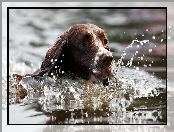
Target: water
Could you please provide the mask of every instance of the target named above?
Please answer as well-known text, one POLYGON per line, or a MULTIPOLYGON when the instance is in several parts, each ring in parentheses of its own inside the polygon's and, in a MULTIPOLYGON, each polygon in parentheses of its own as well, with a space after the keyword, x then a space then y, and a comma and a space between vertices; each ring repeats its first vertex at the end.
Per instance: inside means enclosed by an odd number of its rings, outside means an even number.
MULTIPOLYGON (((21 83, 22 87, 18 88, 21 92, 16 91, 13 78, 10 77, 11 81, 9 89, 10 91, 10 107, 9 111, 10 123, 42 124, 73 124, 78 123, 91 124, 93 123, 104 124, 166 124, 166 81, 165 68, 166 64, 165 53, 161 49, 165 48, 165 25, 163 19, 166 15, 161 15, 161 18, 157 18, 147 17, 147 21, 151 24, 142 26, 142 28, 138 28, 133 24, 132 26, 131 23, 136 23, 137 19, 144 20, 144 18, 139 18, 134 15, 135 11, 130 11, 130 18, 131 22, 127 23, 128 13, 129 11, 102 10, 101 12, 97 10, 90 11, 88 12, 84 10, 79 14, 78 10, 63 10, 49 10, 45 12, 44 10, 30 10, 30 12, 26 12, 25 10, 11 10, 10 15, 10 75, 17 73, 23 75, 30 73, 37 69, 42 60, 47 49, 60 33, 74 23, 89 22, 96 24, 101 27, 107 29, 108 35, 110 42, 110 47, 117 63, 116 66, 114 76, 110 81, 110 85, 104 88, 102 84, 92 84, 81 79, 73 80, 70 78, 66 78, 60 81, 56 81, 50 78, 42 78, 41 82, 38 82, 29 78, 25 78, 21 83), (111 15, 116 16, 121 20, 111 20, 107 17, 111 15), (17 97, 25 94, 27 91, 28 95, 22 100, 17 97), (153 23, 159 21, 162 23, 156 23, 154 27, 153 23), (51 15, 54 19, 50 19, 51 15), (149 27, 153 26, 153 30, 149 27), (15 112, 17 116, 13 116, 15 112), (160 42, 162 38, 164 41, 160 42), (17 29, 19 32, 16 34, 17 29)), ((6 106, 5 94, 6 96, 6 89, 4 89, 3 98, 4 110, 6 106)), ((153 10, 152 17, 159 13, 163 14, 162 12, 153 10)), ((5 88, 6 77, 4 74, 3 87, 5 88)), ((144 13, 149 15, 149 11, 144 11, 144 13)))
POLYGON ((166 98, 165 93, 166 86, 164 81, 153 76, 143 71, 139 70, 139 68, 131 69, 134 55, 135 57, 138 50, 138 48, 135 52, 128 63, 124 65, 123 60, 126 55, 126 50, 136 44, 144 45, 150 41, 144 40, 142 41, 134 40, 123 52, 115 67, 113 75, 115 75, 109 80, 110 85, 105 87, 101 84, 93 84, 84 80, 80 79, 75 80, 64 78, 61 80, 55 80, 51 78, 47 77, 43 77, 39 82, 35 80, 30 77, 26 77, 19 83, 17 87, 18 91, 14 86, 15 81, 11 76, 10 89, 10 104, 21 103, 27 105, 36 104, 33 106, 40 108, 49 118, 45 123, 52 124, 79 124, 77 123, 90 124, 96 123, 105 124, 138 124, 147 123, 162 124, 166 122, 165 110, 166 106, 165 102, 166 98), (18 92, 25 89, 28 95, 22 100, 18 99, 22 92, 18 92), (161 103, 155 104, 157 100, 162 102, 161 103), (151 103, 153 99, 155 103, 151 103), (19 86, 21 90, 19 90, 19 86), (126 65, 127 67, 123 66, 126 65))

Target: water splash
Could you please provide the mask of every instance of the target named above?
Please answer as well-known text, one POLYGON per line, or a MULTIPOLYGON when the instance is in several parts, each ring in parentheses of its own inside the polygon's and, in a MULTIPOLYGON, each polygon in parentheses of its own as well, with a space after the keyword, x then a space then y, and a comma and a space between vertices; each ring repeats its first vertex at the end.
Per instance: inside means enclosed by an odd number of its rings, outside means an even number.
MULTIPOLYGON (((123 61, 125 58, 127 54, 127 49, 131 48, 133 45, 137 44, 138 45, 137 49, 138 49, 140 44, 142 46, 145 44, 149 42, 149 40, 145 40, 141 41, 137 40, 133 40, 131 44, 127 46, 121 55, 121 57, 118 61, 117 63, 116 70, 118 70, 122 68, 123 66, 124 68, 124 64, 123 61)), ((131 67, 132 65, 133 60, 134 56, 138 53, 138 50, 137 50, 136 51, 132 56, 130 60, 126 65, 127 66, 131 67)), ((143 56, 142 57, 143 59, 143 56)))
MULTIPOLYGON (((100 83, 94 84, 84 80, 77 78, 76 80, 66 77, 61 79, 55 80, 54 78, 44 77, 37 80, 27 77, 22 80, 19 85, 20 86, 27 91, 27 96, 22 100, 17 100, 17 102, 21 102, 25 104, 29 104, 37 102, 43 111, 50 114, 57 113, 54 116, 56 123, 58 118, 59 112, 63 111, 66 118, 66 113, 72 115, 68 118, 72 119, 77 113, 81 115, 80 119, 83 117, 83 120, 72 120, 71 119, 72 123, 77 122, 87 122, 88 117, 94 117, 94 119, 101 122, 106 120, 110 123, 121 123, 125 122, 133 123, 137 123, 138 115, 138 111, 133 111, 139 109, 134 106, 132 112, 126 110, 130 108, 131 104, 133 103, 135 99, 145 97, 152 97, 160 95, 159 88, 165 89, 165 83, 161 80, 160 80, 146 72, 140 70, 139 67, 132 67, 134 58, 139 52, 138 51, 139 47, 144 45, 150 41, 146 40, 141 41, 137 40, 133 40, 131 44, 126 47, 116 65, 113 72, 113 77, 110 78, 109 82, 109 86, 104 86, 100 83), (124 65, 124 60, 127 54, 127 49, 132 48, 130 47, 136 45, 137 49, 132 55, 131 59, 124 65), (99 117, 108 117, 105 119, 99 117)), ((16 103, 16 99, 19 93, 13 86, 14 80, 10 80, 10 103, 16 103)), ((138 123, 144 123, 147 118, 151 117, 153 121, 157 121, 157 117, 153 118, 152 113, 157 111, 150 112, 144 111, 147 116, 142 116, 138 123)), ((144 58, 144 54, 140 58, 142 61, 144 58)), ((13 67, 10 71, 16 71, 13 67)), ((143 106, 144 110, 149 109, 143 106)))

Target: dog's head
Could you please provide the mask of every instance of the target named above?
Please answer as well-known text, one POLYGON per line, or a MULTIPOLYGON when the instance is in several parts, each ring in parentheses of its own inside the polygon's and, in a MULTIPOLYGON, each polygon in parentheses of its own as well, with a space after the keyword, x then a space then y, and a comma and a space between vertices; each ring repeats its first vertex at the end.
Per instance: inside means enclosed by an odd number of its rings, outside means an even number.
POLYGON ((111 76, 112 75, 113 67, 114 62, 112 54, 109 50, 108 43, 109 43, 105 33, 104 30, 92 24, 76 24, 66 31, 65 31, 63 35, 61 35, 59 40, 56 42, 52 48, 48 50, 46 57, 41 66, 41 70, 42 69, 46 68, 51 69, 51 73, 61 74, 61 75, 67 72, 70 72, 84 79, 93 81, 104 80, 111 76))

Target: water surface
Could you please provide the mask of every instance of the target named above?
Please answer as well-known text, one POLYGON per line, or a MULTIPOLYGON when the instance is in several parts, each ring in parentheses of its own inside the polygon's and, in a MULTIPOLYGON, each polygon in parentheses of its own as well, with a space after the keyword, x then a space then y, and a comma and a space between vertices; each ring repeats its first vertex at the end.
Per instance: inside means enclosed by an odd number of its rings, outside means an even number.
POLYGON ((9 66, 10 76, 15 73, 23 75, 27 73, 31 73, 40 66, 47 50, 54 42, 59 35, 73 24, 80 23, 93 23, 106 30, 110 43, 111 50, 117 63, 114 76, 110 81, 109 87, 104 87, 100 84, 91 84, 83 80, 73 80, 65 78, 62 82, 57 82, 50 78, 43 78, 42 83, 39 83, 31 79, 23 80, 22 85, 27 90, 28 94, 24 100, 15 101, 16 92, 13 86, 13 80, 10 80, 10 89, 9 122, 12 124, 95 124, 166 124, 166 38, 166 18, 165 10, 159 9, 153 10, 133 9, 121 10, 123 9, 107 10, 106 9, 100 10, 64 10, 54 9, 50 10, 38 9, 29 9, 31 10, 22 9, 14 10, 10 10, 9 21, 9 38, 9 66))

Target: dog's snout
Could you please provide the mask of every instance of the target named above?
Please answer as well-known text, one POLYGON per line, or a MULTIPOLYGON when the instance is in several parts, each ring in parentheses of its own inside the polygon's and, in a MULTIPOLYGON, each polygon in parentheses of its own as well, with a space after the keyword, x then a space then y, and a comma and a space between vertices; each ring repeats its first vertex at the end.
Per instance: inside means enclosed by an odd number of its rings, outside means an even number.
POLYGON ((111 65, 112 60, 113 62, 113 57, 109 55, 110 56, 106 55, 103 57, 103 64, 104 66, 108 66, 111 65))

